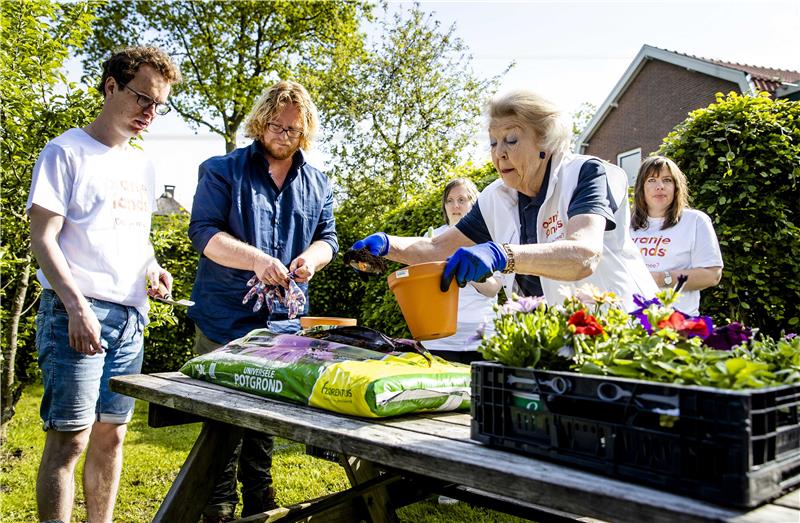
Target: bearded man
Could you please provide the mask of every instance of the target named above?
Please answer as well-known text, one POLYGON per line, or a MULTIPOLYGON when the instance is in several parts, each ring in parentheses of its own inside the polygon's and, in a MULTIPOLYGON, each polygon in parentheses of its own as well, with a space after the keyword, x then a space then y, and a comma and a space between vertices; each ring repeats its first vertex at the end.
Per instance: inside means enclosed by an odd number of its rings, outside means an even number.
MULTIPOLYGON (((201 256, 192 294, 195 305, 188 314, 196 324, 195 352, 205 354, 257 328, 268 328, 275 333, 293 333, 299 330, 299 318, 289 319, 287 309, 281 306, 267 307, 254 311, 252 303, 242 304, 248 281, 255 275, 264 285, 288 287, 290 276, 307 295, 308 281, 336 255, 338 246, 333 210, 333 193, 328 177, 306 163, 301 149, 307 150, 318 125, 317 110, 305 88, 296 82, 282 81, 266 89, 246 120, 246 134, 253 142, 226 155, 211 158, 201 164, 189 230, 191 241, 201 256)), ((242 441, 222 476, 217 479, 215 489, 204 511, 204 521, 226 521, 233 518, 238 499, 236 491, 237 472, 242 485, 243 517, 275 508, 271 472, 273 437, 247 430, 242 441)), ((308 312, 308 299, 300 316, 308 312)))

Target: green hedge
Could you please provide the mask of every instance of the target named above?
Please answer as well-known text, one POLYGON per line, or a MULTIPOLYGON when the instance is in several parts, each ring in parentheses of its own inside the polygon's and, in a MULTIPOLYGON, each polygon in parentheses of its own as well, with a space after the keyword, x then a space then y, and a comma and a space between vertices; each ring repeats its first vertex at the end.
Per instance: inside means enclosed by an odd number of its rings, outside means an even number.
MULTIPOLYGON (((151 301, 150 323, 145 334, 145 353, 142 372, 147 373, 178 370, 185 362, 193 356, 192 350, 194 335, 193 322, 187 317, 187 307, 173 306, 151 301)), ((151 237, 157 259, 163 267, 171 273, 174 279, 172 293, 178 299, 188 299, 191 293, 199 258, 188 237, 189 215, 176 215, 154 216, 151 237)))
POLYGON ((723 255, 724 267, 720 285, 703 291, 701 310, 718 320, 734 319, 772 335, 796 329, 800 320, 800 189, 800 102, 772 100, 765 94, 753 98, 732 93, 726 97, 718 93, 716 102, 706 108, 695 111, 666 138, 659 152, 675 161, 687 175, 693 206, 709 214, 714 224, 723 255))

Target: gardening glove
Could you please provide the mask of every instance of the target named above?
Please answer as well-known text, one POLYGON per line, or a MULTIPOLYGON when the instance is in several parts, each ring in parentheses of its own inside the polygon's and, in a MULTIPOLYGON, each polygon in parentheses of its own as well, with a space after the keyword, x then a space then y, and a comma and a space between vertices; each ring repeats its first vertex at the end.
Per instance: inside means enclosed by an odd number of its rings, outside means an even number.
POLYGON ((486 243, 459 249, 448 259, 442 275, 440 286, 442 292, 447 292, 454 277, 459 287, 463 287, 470 281, 483 282, 496 271, 501 271, 505 269, 508 261, 504 249, 496 243, 491 241, 486 243))
POLYGON ((389 243, 388 236, 383 232, 378 232, 370 235, 363 239, 357 241, 352 245, 351 250, 359 250, 365 248, 373 255, 382 257, 387 255, 389 250, 389 243))

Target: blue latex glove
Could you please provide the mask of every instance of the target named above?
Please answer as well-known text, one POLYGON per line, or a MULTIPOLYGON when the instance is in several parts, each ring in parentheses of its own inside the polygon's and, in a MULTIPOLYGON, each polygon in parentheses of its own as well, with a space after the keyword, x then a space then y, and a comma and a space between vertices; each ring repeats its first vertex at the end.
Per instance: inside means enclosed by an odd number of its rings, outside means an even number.
POLYGON ((363 239, 357 241, 352 245, 351 250, 358 250, 366 247, 370 253, 376 256, 380 256, 382 257, 387 255, 389 250, 389 243, 388 236, 383 232, 378 232, 370 235, 363 239))
POLYGON ((463 287, 470 281, 483 282, 496 271, 501 271, 507 267, 507 257, 503 248, 495 242, 488 242, 470 247, 460 248, 448 259, 442 275, 440 287, 443 292, 447 292, 454 277, 459 287, 463 287))

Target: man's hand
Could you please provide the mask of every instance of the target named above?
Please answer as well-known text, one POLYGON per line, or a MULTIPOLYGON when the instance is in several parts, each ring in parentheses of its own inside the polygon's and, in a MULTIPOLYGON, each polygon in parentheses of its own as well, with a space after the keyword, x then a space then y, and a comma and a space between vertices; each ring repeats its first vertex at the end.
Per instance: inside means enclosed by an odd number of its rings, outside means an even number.
POLYGON ((372 254, 376 256, 387 256, 389 249, 389 240, 387 235, 383 232, 378 232, 370 235, 363 239, 357 241, 352 245, 351 250, 357 250, 365 248, 372 254))
POLYGON ((77 310, 73 311, 68 311, 69 320, 68 327, 68 331, 70 346, 76 351, 82 354, 88 355, 92 355, 104 352, 100 341, 101 327, 96 315, 89 305, 84 301, 84 305, 77 310))
POLYGON ((260 281, 266 285, 281 286, 285 288, 289 288, 289 271, 281 261, 264 253, 259 253, 254 256, 252 269, 260 281))
POLYGON ((147 268, 148 295, 151 297, 167 298, 168 300, 171 296, 171 291, 173 283, 173 278, 170 273, 157 264, 154 264, 147 268))
POLYGON ((316 268, 310 260, 306 260, 303 256, 299 256, 290 263, 289 269, 294 275, 294 281, 297 283, 307 283, 313 276, 315 274, 316 268))
POLYGON ((489 242, 469 247, 460 248, 449 258, 443 272, 440 287, 443 293, 449 289, 453 277, 461 288, 471 281, 483 282, 495 272, 505 269, 508 261, 504 249, 495 242, 489 242))

